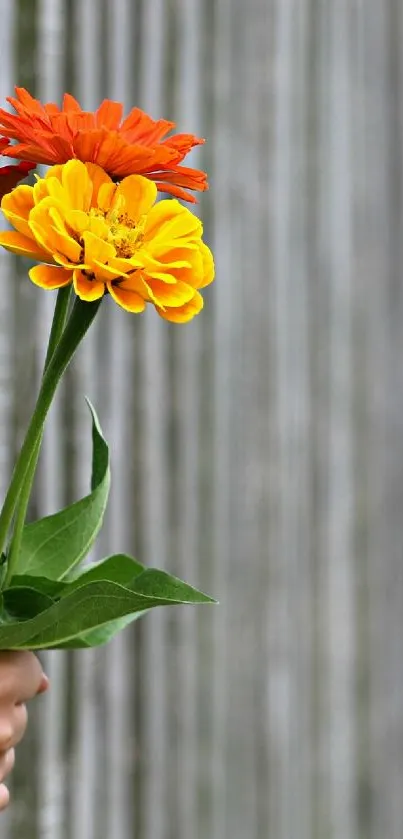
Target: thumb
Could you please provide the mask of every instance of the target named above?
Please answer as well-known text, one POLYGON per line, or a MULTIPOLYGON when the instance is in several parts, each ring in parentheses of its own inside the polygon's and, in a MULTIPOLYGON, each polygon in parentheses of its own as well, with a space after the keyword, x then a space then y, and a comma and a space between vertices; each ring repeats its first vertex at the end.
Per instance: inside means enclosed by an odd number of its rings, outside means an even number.
POLYGON ((42 675, 39 687, 37 693, 37 695, 45 693, 48 690, 50 682, 46 674, 42 672, 42 675))

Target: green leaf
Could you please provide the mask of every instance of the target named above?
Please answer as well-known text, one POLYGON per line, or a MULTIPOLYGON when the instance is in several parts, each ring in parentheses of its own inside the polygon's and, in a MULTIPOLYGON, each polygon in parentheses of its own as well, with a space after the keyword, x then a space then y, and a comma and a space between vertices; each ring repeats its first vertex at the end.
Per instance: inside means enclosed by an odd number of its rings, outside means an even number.
POLYGON ((116 582, 127 587, 137 577, 145 571, 145 567, 133 558, 125 554, 115 554, 99 562, 89 564, 82 568, 71 577, 68 580, 69 591, 80 586, 92 581, 107 580, 116 582))
POLYGON ((141 611, 110 622, 93 630, 88 631, 70 641, 66 641, 61 645, 60 649, 68 649, 89 648, 104 645, 107 643, 120 632, 133 622, 146 614, 148 610, 141 611))
POLYGON ((41 593, 49 597, 53 600, 59 600, 68 586, 65 582, 53 580, 45 577, 41 577, 34 575, 18 575, 12 578, 12 582, 10 586, 4 593, 12 592, 16 589, 20 589, 29 588, 41 593))
MULTIPOLYGON (((62 595, 59 600, 42 608, 44 604, 43 597, 49 597, 40 589, 41 583, 38 578, 38 597, 39 613, 27 620, 4 623, 0 630, 0 649, 37 649, 92 646, 104 643, 125 625, 151 608, 167 605, 212 603, 213 599, 160 570, 148 569, 136 574, 124 585, 113 580, 90 578, 91 573, 98 576, 102 568, 110 573, 128 577, 131 570, 138 570, 138 564, 131 560, 132 568, 128 564, 126 555, 110 558, 92 568, 73 581, 64 583, 62 595), (121 572, 120 561, 126 570, 121 572)), ((16 586, 4 593, 14 597, 14 609, 18 609, 17 599, 21 591, 25 602, 27 589, 16 586)), ((30 582, 35 585, 34 577, 30 582)))
POLYGON ((103 436, 95 410, 88 401, 92 417, 93 452, 91 490, 90 494, 59 512, 27 525, 23 532, 21 550, 18 562, 19 574, 44 577, 55 580, 62 580, 77 566, 92 546, 101 527, 109 493, 110 479, 108 446, 103 436))
MULTIPOLYGON (((17 576, 13 578, 11 588, 5 592, 7 596, 16 589, 28 589, 32 592, 32 587, 36 588, 38 595, 47 595, 43 602, 46 606, 51 605, 53 601, 45 602, 47 598, 60 599, 65 594, 70 593, 81 586, 97 580, 108 580, 117 582, 128 587, 133 580, 145 570, 144 566, 128 555, 122 554, 117 554, 99 562, 88 565, 73 577, 70 582, 56 581, 45 578, 26 575, 17 576)), ((79 647, 86 648, 105 644, 124 628, 143 614, 145 612, 139 612, 132 615, 127 615, 93 630, 87 632, 70 642, 66 642, 64 646, 79 647)), ((12 602, 9 598, 5 606, 12 602)))
POLYGON ((43 612, 54 604, 53 598, 43 592, 33 588, 21 587, 13 589, 9 589, 3 593, 3 609, 8 621, 12 619, 24 622, 34 617, 39 613, 43 612))
POLYGON ((10 587, 7 591, 23 588, 32 588, 54 599, 58 599, 89 582, 107 580, 129 587, 135 577, 145 572, 145 567, 131 557, 125 554, 116 554, 99 562, 88 564, 72 577, 67 580, 59 581, 33 575, 24 574, 15 576, 10 587))

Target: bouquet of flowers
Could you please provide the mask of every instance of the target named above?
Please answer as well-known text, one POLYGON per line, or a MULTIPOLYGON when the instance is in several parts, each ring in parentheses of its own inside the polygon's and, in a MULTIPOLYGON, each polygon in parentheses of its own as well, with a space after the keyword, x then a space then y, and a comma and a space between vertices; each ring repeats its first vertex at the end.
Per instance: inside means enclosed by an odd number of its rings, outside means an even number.
POLYGON ((21 162, 0 167, 1 209, 11 228, 0 233, 0 245, 37 263, 28 272, 34 285, 57 292, 44 369, 36 404, 14 469, 0 515, 0 649, 80 648, 103 644, 135 618, 154 607, 173 604, 213 602, 211 598, 162 571, 145 567, 128 555, 116 554, 96 563, 82 564, 101 527, 110 485, 109 451, 93 406, 89 405, 92 416, 92 473, 90 494, 55 514, 27 524, 26 514, 39 455, 46 417, 61 378, 107 295, 127 313, 139 314, 152 304, 163 319, 180 325, 192 319, 204 307, 200 289, 212 282, 215 273, 212 254, 202 239, 202 222, 180 201, 195 202, 193 191, 207 189, 206 174, 180 164, 192 147, 204 141, 190 134, 170 134, 176 124, 162 119, 156 121, 136 107, 123 120, 123 106, 106 99, 95 112, 85 112, 71 95, 66 94, 61 108, 52 103, 43 105, 25 90, 16 87, 16 97, 8 99, 15 113, 0 109, 0 154, 21 162), (49 166, 44 177, 37 176, 34 186, 19 183, 38 163, 49 166), (157 201, 158 191, 174 197, 157 201))

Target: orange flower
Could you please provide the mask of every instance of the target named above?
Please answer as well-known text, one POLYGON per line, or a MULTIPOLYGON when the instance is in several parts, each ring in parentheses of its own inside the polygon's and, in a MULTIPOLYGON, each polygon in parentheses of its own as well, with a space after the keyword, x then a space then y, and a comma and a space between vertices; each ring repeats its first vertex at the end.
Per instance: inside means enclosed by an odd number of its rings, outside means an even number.
POLYGON ((7 98, 17 113, 13 114, 0 108, 0 134, 18 142, 5 152, 9 156, 28 161, 47 164, 61 164, 74 157, 84 162, 98 163, 115 181, 132 174, 140 174, 156 182, 158 190, 194 203, 196 199, 187 190, 203 191, 208 188, 206 174, 199 170, 179 165, 191 148, 205 141, 190 134, 179 134, 166 138, 167 133, 176 127, 174 123, 163 119, 155 121, 139 108, 134 108, 122 122, 123 107, 120 103, 105 99, 95 112, 84 112, 75 98, 68 94, 64 96, 62 109, 52 103, 43 105, 24 89, 16 87, 16 98, 7 98))
POLYGON ((198 290, 211 283, 214 277, 214 265, 211 252, 202 240, 202 224, 196 216, 176 200, 163 200, 156 203, 157 187, 153 182, 139 175, 129 176, 116 185, 105 171, 95 164, 71 160, 65 164, 52 167, 34 186, 21 185, 3 198, 0 206, 14 230, 0 233, 0 245, 15 253, 24 255, 44 263, 31 268, 29 275, 34 283, 46 289, 55 289, 73 283, 76 294, 85 301, 95 301, 108 292, 119 305, 133 313, 143 312, 147 303, 152 303, 164 319, 178 323, 188 321, 203 308, 203 299, 198 290))
MULTIPOLYGON (((19 181, 26 177, 30 170, 35 169, 35 163, 22 162, 18 164, 0 166, 0 199, 14 188, 19 181)), ((0 155, 4 155, 6 150, 9 146, 9 141, 4 138, 0 138, 0 155)))

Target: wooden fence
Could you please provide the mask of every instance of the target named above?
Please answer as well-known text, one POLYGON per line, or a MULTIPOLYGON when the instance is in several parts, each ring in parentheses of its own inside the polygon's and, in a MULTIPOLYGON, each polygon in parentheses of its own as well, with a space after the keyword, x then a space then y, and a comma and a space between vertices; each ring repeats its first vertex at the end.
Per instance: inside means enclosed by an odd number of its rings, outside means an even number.
MULTIPOLYGON (((91 109, 106 95, 177 120, 180 129, 206 135, 209 142, 193 159, 210 172, 211 188, 200 203, 207 238, 216 253, 217 281, 205 295, 205 312, 188 327, 168 326, 152 312, 135 318, 108 304, 81 350, 50 418, 33 516, 50 512, 86 491, 89 479, 88 440, 90 425, 83 397, 87 393, 98 409, 112 449, 113 493, 97 555, 128 549, 146 563, 164 567, 220 598, 219 608, 178 609, 145 617, 105 650, 45 656, 53 690, 32 709, 30 730, 17 756, 12 809, 0 819, 1 839, 401 839, 403 819, 403 300, 402 268, 403 180, 403 3, 399 0, 45 0, 0 0, 1 100, 19 82, 46 100, 58 100, 67 88, 91 109)), ((19 262, 0 254, 0 488, 3 493, 33 400, 54 298, 31 287, 19 262)))

